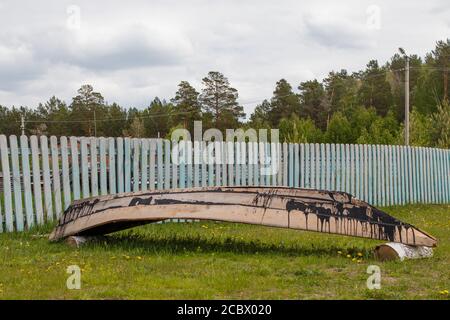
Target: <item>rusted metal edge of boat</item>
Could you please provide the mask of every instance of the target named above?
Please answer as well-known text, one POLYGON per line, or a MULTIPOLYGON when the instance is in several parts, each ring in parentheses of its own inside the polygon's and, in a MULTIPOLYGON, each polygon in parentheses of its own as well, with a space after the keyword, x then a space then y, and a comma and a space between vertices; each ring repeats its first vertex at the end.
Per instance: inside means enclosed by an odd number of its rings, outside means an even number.
POLYGON ((437 241, 434 237, 407 223, 401 221, 374 207, 343 192, 285 187, 212 187, 147 191, 94 197, 75 201, 67 209, 61 217, 58 224, 50 236, 50 240, 57 240, 72 236, 89 236, 105 234, 139 225, 170 219, 193 219, 223 221, 320 232, 382 240, 416 246, 436 246, 437 241))

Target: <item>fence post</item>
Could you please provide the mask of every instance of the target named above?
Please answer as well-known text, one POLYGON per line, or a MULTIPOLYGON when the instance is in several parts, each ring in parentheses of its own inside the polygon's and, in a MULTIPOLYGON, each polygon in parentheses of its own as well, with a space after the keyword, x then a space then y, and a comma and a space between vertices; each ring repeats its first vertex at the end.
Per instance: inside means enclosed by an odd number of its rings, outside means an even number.
POLYGON ((192 141, 189 140, 185 142, 186 153, 185 160, 186 158, 187 176, 186 187, 189 188, 193 187, 192 186, 193 177, 192 158, 193 154, 192 145, 192 141))
POLYGON ((320 149, 320 188, 322 189, 326 189, 326 175, 328 172, 327 173, 326 163, 325 146, 326 145, 322 143, 319 145, 320 149))
MULTIPOLYGON (((141 147, 142 145, 141 152, 141 190, 143 191, 147 191, 148 189, 148 156, 149 146, 148 139, 143 138, 145 139, 141 139, 141 147)), ((169 178, 167 175, 167 179, 169 178)))
MULTIPOLYGON (((174 150, 177 150, 179 154, 179 150, 176 141, 172 141, 172 152, 171 156, 172 168, 172 188, 173 188, 177 189, 179 186, 178 177, 179 157, 174 152, 174 150), (176 160, 174 159, 174 155, 178 159, 176 160)), ((150 140, 150 157, 152 157, 152 144, 150 140)), ((152 189, 155 187, 151 187, 151 178, 152 174, 150 170, 150 189, 152 189)), ((150 164, 150 169, 152 168, 152 164, 150 164)), ((152 160, 150 160, 150 163, 152 163, 152 160)), ((154 165, 154 159, 153 161, 153 167, 154 165)))
POLYGON ((12 169, 13 187, 14 195, 14 212, 16 223, 16 231, 23 231, 24 225, 22 199, 21 181, 20 172, 17 137, 15 135, 9 136, 10 144, 11 163, 12 169))
POLYGON ((83 137, 81 139, 81 168, 82 190, 82 194, 83 198, 88 198, 90 195, 89 180, 88 159, 87 138, 83 137))
POLYGON ((53 204, 51 184, 50 173, 49 155, 48 148, 48 140, 46 136, 40 136, 41 151, 42 171, 44 187, 44 199, 45 209, 47 221, 53 221, 53 204))
MULTIPOLYGON (((98 196, 98 159, 97 146, 98 138, 92 137, 91 137, 89 142, 90 144, 90 162, 91 166, 90 170, 91 174, 90 180, 91 184, 91 196, 98 196)), ((102 165, 101 160, 100 162, 100 168, 102 165)))
MULTIPOLYGON (((106 139, 102 137, 99 140, 99 145, 100 159, 99 157, 100 165, 100 193, 102 196, 106 194, 108 194, 108 185, 107 181, 108 177, 108 174, 106 170, 107 163, 106 160, 106 139)), ((95 188, 96 184, 95 185, 95 181, 92 182, 94 191, 98 194, 98 181, 97 184, 97 188, 95 188)), ((95 156, 95 164, 96 162, 95 170, 98 170, 97 161, 97 153, 95 156)))
MULTIPOLYGON (((116 156, 115 143, 115 139, 113 138, 109 138, 108 155, 109 153, 109 190, 110 194, 115 194, 117 189, 116 174, 117 170, 116 169, 116 156)), ((117 158, 119 158, 118 155, 117 158)))
POLYGON ((5 135, 0 135, 0 144, 1 164, 3 176, 3 187, 4 199, 5 217, 6 231, 10 232, 14 231, 13 222, 13 210, 12 201, 11 184, 11 180, 9 164, 9 158, 8 151, 7 140, 5 135))
POLYGON ((40 225, 44 223, 42 200, 41 184, 40 163, 39 150, 38 141, 37 137, 33 135, 30 138, 32 157, 33 184, 33 189, 36 218, 37 224, 40 225))
POLYGON ((68 147, 67 138, 63 135, 60 139, 61 156, 61 160, 63 189, 64 203, 64 210, 66 210, 70 204, 72 199, 72 196, 70 184, 70 177, 69 160, 68 153, 69 149, 68 147))
POLYGON ((70 137, 70 161, 72 165, 71 170, 72 168, 72 180, 73 196, 73 200, 77 200, 80 199, 80 188, 79 171, 78 150, 78 141, 76 137, 70 137))
POLYGON ((55 208, 56 218, 59 218, 62 213, 61 185, 60 177, 59 158, 58 142, 56 136, 50 136, 50 145, 52 164, 53 189, 55 208))
POLYGON ((294 169, 293 186, 298 188, 299 186, 299 174, 300 176, 299 167, 299 146, 296 142, 294 145, 293 143, 293 161, 294 169))
MULTIPOLYGON (((164 171, 165 169, 164 178, 164 188, 166 189, 170 189, 170 180, 171 182, 170 176, 170 172, 171 172, 170 168, 171 150, 170 141, 168 140, 164 140, 164 171)), ((144 170, 144 167, 142 167, 142 170, 144 170)))
POLYGON ((200 162, 200 158, 199 141, 194 141, 194 182, 193 180, 194 187, 198 187, 200 184, 200 168, 199 164, 200 162))

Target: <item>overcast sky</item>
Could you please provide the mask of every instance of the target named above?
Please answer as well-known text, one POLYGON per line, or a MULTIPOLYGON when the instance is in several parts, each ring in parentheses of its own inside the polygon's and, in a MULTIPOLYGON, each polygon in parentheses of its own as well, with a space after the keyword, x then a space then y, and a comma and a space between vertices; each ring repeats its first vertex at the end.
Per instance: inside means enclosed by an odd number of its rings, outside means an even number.
POLYGON ((211 70, 223 72, 239 92, 239 100, 249 114, 263 98, 270 98, 276 81, 284 77, 296 88, 301 81, 317 78, 321 79, 330 71, 344 68, 350 71, 361 70, 370 59, 378 59, 382 64, 394 54, 399 46, 422 56, 433 48, 436 41, 450 37, 450 4, 449 0, 391 1, 289 1, 285 0, 195 1, 154 0, 140 1, 73 1, 50 0, 30 1, 18 0, 10 1, 0 0, 0 105, 26 105, 32 107, 54 95, 69 103, 81 84, 92 84, 95 90, 101 92, 108 102, 117 102, 125 107, 145 108, 155 96, 168 99, 173 97, 180 80, 187 80, 200 91, 202 78, 211 70))

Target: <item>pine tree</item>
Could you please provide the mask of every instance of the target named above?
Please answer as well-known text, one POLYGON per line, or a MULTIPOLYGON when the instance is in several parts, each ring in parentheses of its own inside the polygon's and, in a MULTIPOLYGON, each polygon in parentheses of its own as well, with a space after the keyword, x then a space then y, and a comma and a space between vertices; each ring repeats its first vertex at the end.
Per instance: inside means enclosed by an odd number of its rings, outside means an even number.
POLYGON ((271 109, 269 113, 269 119, 273 126, 277 126, 280 120, 284 118, 288 118, 294 115, 299 115, 300 108, 299 97, 292 91, 292 87, 285 79, 281 79, 276 83, 276 87, 273 93, 273 96, 271 100, 271 109))
POLYGON ((322 84, 316 80, 301 82, 298 88, 300 92, 299 96, 300 98, 300 116, 314 120, 316 126, 321 129, 325 129, 330 115, 330 105, 328 100, 324 89, 322 84))
POLYGON ((184 128, 189 129, 192 134, 194 121, 202 119, 201 110, 201 106, 199 100, 199 94, 194 87, 193 87, 186 81, 181 81, 176 92, 175 97, 171 101, 174 105, 174 112, 173 121, 175 125, 181 124, 184 128))
POLYGON ((219 72, 212 71, 202 80, 204 87, 201 94, 200 100, 205 111, 211 114, 213 119, 213 123, 217 128, 222 130, 236 127, 239 123, 239 119, 245 116, 242 106, 238 104, 238 92, 235 88, 231 87, 227 78, 219 72))
POLYGON ((96 131, 96 124, 93 119, 100 119, 104 117, 104 97, 99 93, 94 91, 92 85, 86 84, 88 85, 82 85, 78 91, 78 95, 74 97, 71 106, 71 112, 72 120, 77 122, 72 125, 74 133, 78 135, 92 136, 96 133, 100 135, 102 134, 96 131))
POLYGON ((379 67, 377 60, 371 60, 367 65, 366 70, 362 72, 360 77, 362 82, 358 94, 360 103, 367 107, 374 107, 379 115, 384 116, 387 114, 392 104, 392 97, 390 84, 386 79, 386 73, 384 69, 379 67))

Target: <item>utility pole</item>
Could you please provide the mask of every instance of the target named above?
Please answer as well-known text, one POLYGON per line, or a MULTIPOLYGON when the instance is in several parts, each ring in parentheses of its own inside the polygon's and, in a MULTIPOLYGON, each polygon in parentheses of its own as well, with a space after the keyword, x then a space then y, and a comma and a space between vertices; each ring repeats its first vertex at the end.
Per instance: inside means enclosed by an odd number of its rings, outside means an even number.
POLYGON ((25 135, 25 122, 24 117, 25 116, 21 115, 21 131, 22 135, 25 135))
POLYGON ((404 124, 405 128, 405 145, 408 146, 409 144, 409 110, 410 112, 409 103, 409 58, 406 54, 404 49, 403 48, 399 48, 399 52, 404 56, 405 60, 405 120, 404 124))
POLYGON ((97 129, 96 118, 96 114, 95 109, 93 113, 94 113, 94 136, 97 137, 97 129))
POLYGON ((409 109, 409 61, 409 57, 405 56, 406 61, 405 78, 405 145, 408 146, 409 144, 409 109))

